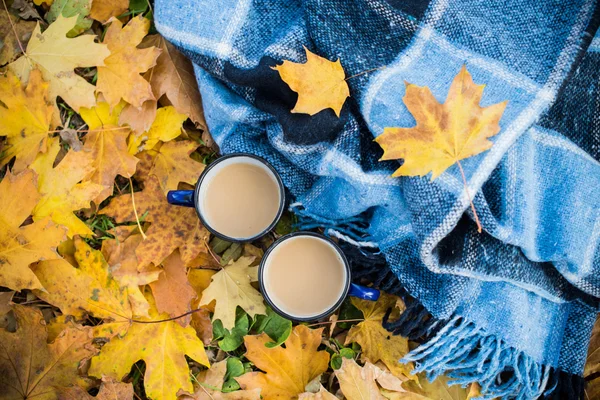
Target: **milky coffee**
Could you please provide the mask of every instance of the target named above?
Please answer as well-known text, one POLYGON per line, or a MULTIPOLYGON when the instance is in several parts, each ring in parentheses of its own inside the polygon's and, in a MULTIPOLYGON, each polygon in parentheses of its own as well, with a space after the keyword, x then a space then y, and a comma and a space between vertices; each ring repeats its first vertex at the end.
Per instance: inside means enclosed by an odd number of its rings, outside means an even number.
POLYGON ((263 268, 263 289, 277 308, 293 317, 306 318, 315 317, 331 309, 343 294, 346 285, 347 271, 344 262, 335 248, 326 240, 307 235, 292 237, 281 242, 270 252, 263 268))
POLYGON ((276 218, 280 207, 280 191, 278 183, 269 169, 255 160, 247 158, 248 162, 234 162, 235 157, 221 163, 208 173, 202 185, 198 201, 202 201, 200 208, 201 213, 207 224, 218 232, 229 237, 239 239, 249 238, 258 235, 267 229, 276 218))

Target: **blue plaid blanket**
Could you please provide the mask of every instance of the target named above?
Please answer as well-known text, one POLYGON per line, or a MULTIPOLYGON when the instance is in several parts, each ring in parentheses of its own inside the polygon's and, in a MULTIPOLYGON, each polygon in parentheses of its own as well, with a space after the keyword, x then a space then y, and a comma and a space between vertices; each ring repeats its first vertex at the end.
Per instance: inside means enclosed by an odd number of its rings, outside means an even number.
POLYGON ((155 14, 157 30, 193 60, 209 129, 223 153, 250 152, 268 159, 280 173, 294 200, 290 207, 299 214, 305 227, 322 226, 332 235, 366 251, 381 252, 407 292, 430 313, 432 322, 428 340, 406 357, 433 378, 442 373, 451 376, 456 384, 481 383, 485 398, 581 397, 583 367, 591 329, 598 311, 600 289, 600 37, 594 35, 600 20, 600 4, 594 0, 312 0, 300 1, 252 0, 156 0, 155 14), (470 191, 484 231, 478 234, 458 167, 451 167, 432 183, 428 178, 390 178, 399 162, 377 162, 383 151, 372 141, 387 127, 412 127, 415 122, 402 101, 406 81, 429 88, 441 103, 461 65, 466 65, 476 83, 486 83, 482 106, 509 100, 492 149, 462 162, 470 191), (330 60, 340 59, 348 77, 384 65, 384 69, 349 79, 351 98, 345 103, 339 120, 330 108, 312 116, 289 113, 298 98, 270 67, 287 60, 305 62, 304 46, 330 60))

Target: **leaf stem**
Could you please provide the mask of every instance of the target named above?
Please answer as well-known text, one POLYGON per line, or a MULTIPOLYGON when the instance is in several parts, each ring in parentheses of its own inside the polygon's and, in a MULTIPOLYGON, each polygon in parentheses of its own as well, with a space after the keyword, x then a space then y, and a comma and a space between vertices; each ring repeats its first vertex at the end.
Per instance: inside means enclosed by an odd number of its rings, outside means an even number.
POLYGON ((475 208, 471 197, 470 194, 464 171, 461 164, 459 160, 456 161, 460 170, 464 185, 467 196, 470 203, 471 209, 472 209, 477 227, 478 233, 482 233, 482 227, 475 208))
POLYGON ((386 68, 386 66, 385 65, 378 67, 369 69, 358 73, 349 77, 345 78, 344 81, 347 81, 354 78, 377 70, 381 70, 386 68))
POLYGON ((140 220, 137 211, 135 203, 134 193, 133 188, 133 184, 131 178, 132 177, 128 177, 130 185, 132 202, 133 209, 137 224, 139 230, 144 240, 148 239, 147 238, 141 226, 140 220))
POLYGON ((335 323, 354 322, 361 322, 365 320, 363 319, 347 319, 345 320, 327 321, 315 323, 307 325, 309 327, 323 325, 335 323))

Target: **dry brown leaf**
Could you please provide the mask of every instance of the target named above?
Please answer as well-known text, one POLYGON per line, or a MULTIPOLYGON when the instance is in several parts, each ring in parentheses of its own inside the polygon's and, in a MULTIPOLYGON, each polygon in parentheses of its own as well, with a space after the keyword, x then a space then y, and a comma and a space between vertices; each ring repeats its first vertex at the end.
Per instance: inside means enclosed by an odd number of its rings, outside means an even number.
POLYGON ((214 364, 207 370, 201 372, 194 381, 200 383, 195 385, 195 393, 191 395, 183 393, 179 400, 260 400, 260 388, 249 390, 240 390, 228 393, 221 392, 227 368, 227 364, 226 359, 214 364), (217 388, 217 390, 211 388, 217 388))
POLYGON ((58 396, 58 400, 128 400, 134 398, 134 390, 131 383, 116 382, 108 378, 103 378, 97 395, 92 397, 89 393, 79 386, 75 386, 61 390, 58 396))
POLYGON ((294 92, 298 93, 298 100, 291 113, 304 113, 313 115, 328 108, 332 109, 338 117, 346 100, 350 95, 344 71, 339 60, 332 62, 311 52, 305 47, 307 62, 303 63, 297 63, 285 60, 282 64, 271 68, 278 71, 281 78, 294 92))
POLYGON ((593 374, 600 372, 600 317, 596 321, 592 331, 590 341, 588 347, 588 352, 584 372, 584 377, 587 377, 593 374))
POLYGON ((92 4, 90 12, 90 17, 94 19, 103 23, 107 22, 111 17, 116 17, 124 13, 128 10, 129 6, 129 0, 92 0, 92 4))
POLYGON ((118 122, 122 125, 128 125, 137 135, 141 135, 145 132, 149 130, 156 117, 157 111, 157 100, 145 100, 141 108, 137 108, 131 105, 126 105, 121 114, 118 122))
POLYGON ((36 25, 36 22, 32 21, 26 21, 2 10, 0 11, 0 41, 3 45, 0 49, 0 65, 4 65, 12 61, 22 53, 19 43, 24 47, 29 40, 32 32, 36 25))
POLYGON ((382 326, 382 320, 388 308, 392 308, 394 310, 391 316, 392 320, 400 314, 395 307, 399 297, 393 296, 382 292, 379 300, 375 302, 356 298, 351 299, 353 305, 363 312, 365 320, 353 326, 350 330, 346 338, 345 344, 356 342, 361 345, 363 358, 375 363, 381 360, 394 375, 399 376, 405 376, 415 380, 417 378, 409 373, 413 368, 412 363, 402 364, 398 361, 409 352, 408 340, 398 335, 393 335, 382 326))
MULTIPOLYGON (((201 338, 205 345, 207 345, 211 343, 213 335, 213 330, 210 316, 211 312, 214 312, 214 308, 209 305, 201 307, 202 309, 192 314, 191 326, 195 329, 199 338, 201 338)), ((188 273, 188 281, 198 296, 192 303, 192 309, 196 309, 200 308, 199 304, 203 292, 210 284, 212 276, 217 272, 209 269, 191 269, 188 273)))
POLYGON ((23 289, 42 289, 42 284, 30 269, 28 265, 41 259, 51 260, 61 258, 55 250, 65 236, 66 231, 52 223, 48 217, 32 224, 21 226, 30 215, 40 197, 36 189, 36 176, 31 170, 27 170, 18 175, 12 175, 9 170, 0 183, 0 281, 4 287, 19 291, 23 289))
MULTIPOLYGON (((191 302, 196 297, 196 293, 189 283, 187 278, 185 265, 181 259, 178 249, 163 261, 162 265, 163 269, 157 281, 150 283, 151 288, 156 302, 157 310, 161 313, 166 313, 171 317, 176 317, 185 314, 191 310, 191 302)), ((175 320, 184 327, 188 325, 191 319, 191 314, 175 320)))
POLYGON ((74 384, 88 389, 90 382, 78 375, 78 369, 80 362, 89 358, 97 352, 92 345, 91 328, 79 326, 75 329, 65 329, 51 344, 47 344, 47 334, 44 320, 41 313, 38 309, 14 304, 13 308, 17 321, 17 331, 13 333, 0 329, 0 380, 1 395, 3 399, 33 399, 46 400, 55 399, 57 390, 74 384))
POLYGON ((38 153, 47 151, 47 145, 48 131, 55 127, 51 120, 55 109, 47 102, 48 92, 48 83, 44 81, 39 70, 33 70, 30 75, 29 84, 23 89, 20 80, 9 70, 6 76, 0 76, 0 136, 7 136, 7 146, 2 149, 3 153, 0 159, 0 167, 5 166, 14 156, 16 158, 12 171, 17 174, 32 164, 38 153))
POLYGON ((186 115, 199 127, 206 130, 206 125, 202 108, 202 102, 195 75, 192 64, 189 59, 179 52, 172 44, 167 41, 160 34, 146 36, 139 47, 142 48, 155 47, 161 49, 162 51, 156 62, 156 66, 149 71, 146 76, 152 87, 153 92, 156 99, 160 99, 164 94, 168 100, 168 105, 173 105, 178 112, 186 115))
POLYGON ((150 21, 141 15, 132 19, 124 28, 119 20, 113 19, 102 42, 108 46, 110 54, 104 61, 104 66, 98 66, 98 78, 96 88, 97 92, 102 93, 111 108, 117 105, 121 99, 135 107, 141 107, 144 101, 155 99, 152 93, 150 85, 140 74, 154 66, 161 51, 155 48, 140 49, 136 47, 147 33, 150 26, 150 21))
MULTIPOLYGON (((182 259, 187 267, 199 254, 207 253, 206 242, 209 236, 208 231, 201 224, 193 208, 179 207, 168 204, 156 178, 152 177, 147 180, 143 191, 134 193, 136 207, 138 216, 146 215, 145 221, 152 223, 146 232, 147 238, 135 249, 138 260, 138 266, 142 267, 149 264, 160 265, 174 250, 179 249, 182 259)), ((118 223, 127 222, 135 222, 136 218, 132 203, 132 194, 123 194, 112 199, 109 205, 99 212, 114 218, 118 223)))
POLYGON ((326 351, 318 351, 321 340, 323 329, 312 330, 303 325, 297 325, 285 342, 285 348, 281 346, 270 348, 264 345, 272 340, 264 333, 256 336, 251 335, 243 337, 247 351, 245 356, 261 370, 266 372, 251 372, 235 378, 243 389, 248 390, 262 388, 261 395, 265 400, 285 400, 294 398, 305 391, 307 384, 328 369, 329 355, 326 351))
POLYGON ((110 271, 114 279, 118 281, 121 287, 127 287, 129 300, 132 308, 133 314, 137 316, 149 317, 148 313, 150 306, 143 294, 140 290, 139 286, 148 284, 157 280, 161 270, 152 265, 144 266, 139 271, 137 267, 138 263, 135 253, 136 248, 142 243, 143 238, 136 226, 119 226, 109 232, 115 236, 115 239, 108 239, 103 241, 101 251, 110 267, 110 271))
POLYGON ((347 400, 386 400, 381 393, 376 382, 375 368, 370 368, 374 365, 367 363, 366 367, 361 367, 352 359, 343 358, 341 368, 334 372, 339 382, 341 390, 347 400))
POLYGON ((485 85, 476 85, 464 65, 452 81, 445 104, 440 104, 427 87, 421 87, 407 83, 404 103, 416 121, 416 127, 406 128, 386 127, 383 133, 376 140, 385 152, 380 160, 389 160, 404 159, 403 165, 394 172, 393 176, 423 176, 431 172, 432 181, 448 168, 461 160, 478 154, 490 148, 493 143, 487 139, 500 131, 499 121, 507 105, 507 101, 486 107, 479 106, 485 85))

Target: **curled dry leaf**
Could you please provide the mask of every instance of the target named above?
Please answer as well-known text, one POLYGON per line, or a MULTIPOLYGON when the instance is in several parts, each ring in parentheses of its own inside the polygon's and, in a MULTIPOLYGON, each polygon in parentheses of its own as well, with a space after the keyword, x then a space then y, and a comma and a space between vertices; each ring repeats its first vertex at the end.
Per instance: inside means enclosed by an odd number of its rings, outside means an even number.
POLYGON ((338 117, 347 98, 350 94, 344 71, 339 60, 332 62, 311 52, 305 47, 307 62, 303 63, 297 63, 285 60, 282 64, 271 68, 278 71, 282 79, 294 92, 298 93, 298 100, 291 113, 304 113, 313 115, 328 108, 332 109, 338 117))
POLYGON ((247 351, 245 356, 263 372, 250 372, 236 378, 241 387, 246 390, 260 388, 262 398, 266 400, 291 399, 306 391, 306 385, 328 369, 329 355, 326 351, 318 351, 321 340, 323 329, 312 330, 304 325, 297 325, 285 342, 285 348, 281 346, 273 347, 268 347, 264 345, 272 340, 265 334, 244 336, 244 341, 247 351))
POLYGON ((48 83, 43 80, 40 70, 33 70, 30 75, 29 83, 26 88, 22 87, 20 80, 9 70, 6 76, 0 76, 0 135, 7 136, 7 144, 0 159, 0 167, 5 165, 14 157, 16 157, 12 172, 21 172, 33 162, 37 154, 47 150, 48 131, 56 126, 52 123, 53 107, 47 102, 48 94, 48 83))
POLYGON ((65 230, 51 222, 48 217, 28 225, 21 226, 30 215, 40 197, 36 190, 36 176, 31 170, 27 170, 18 175, 14 175, 9 171, 0 183, 0 281, 3 286, 19 291, 25 289, 42 289, 42 284, 30 269, 28 265, 41 259, 51 260, 61 258, 55 250, 65 236, 65 230), (14 196, 16 192, 20 196, 14 196))
POLYGON ((215 274, 212 278, 210 285, 203 291, 200 305, 209 305, 213 300, 216 302, 213 316, 213 320, 220 319, 225 329, 232 329, 235 325, 235 320, 236 308, 239 306, 243 309, 252 317, 258 314, 266 314, 266 309, 263 303, 263 297, 251 284, 252 281, 256 281, 257 267, 249 267, 254 258, 241 257, 236 261, 231 263, 215 274))
MULTIPOLYGON (((21 57, 9 65, 9 69, 19 76, 22 81, 27 82, 32 69, 39 68, 45 81, 49 82, 49 95, 52 100, 59 96, 77 112, 82 107, 92 107, 95 102, 94 90, 96 88, 74 72, 75 68, 93 67, 103 65, 105 58, 111 53, 105 44, 94 43, 95 35, 82 35, 75 38, 68 38, 67 34, 77 23, 77 16, 66 18, 61 15, 42 33, 38 23, 27 46, 26 55, 21 57)), ((54 118, 55 125, 60 124, 58 108, 57 106, 54 118)))
POLYGON ((375 139, 385 152, 380 160, 389 160, 404 159, 403 165, 394 172, 393 176, 423 176, 431 172, 432 181, 448 168, 461 160, 475 155, 489 149, 493 144, 488 138, 497 134, 500 130, 499 121, 507 105, 507 101, 486 107, 479 106, 485 85, 476 85, 464 65, 452 81, 445 104, 440 104, 427 87, 420 87, 413 84, 406 83, 406 93, 403 99, 406 106, 416 121, 416 127, 406 128, 386 127, 382 135, 375 139))
MULTIPOLYGON (((196 293, 188 281, 185 266, 181 258, 177 249, 162 262, 162 272, 156 282, 149 283, 156 302, 157 310, 162 313, 166 313, 172 317, 177 317, 191 310, 191 302, 196 297, 196 293)), ((191 314, 177 319, 178 323, 185 327, 188 325, 191 319, 191 314)))
POLYGON ((54 222, 67 228, 69 237, 77 234, 82 235, 92 235, 93 233, 85 223, 75 216, 74 211, 90 207, 90 202, 104 190, 103 186, 87 181, 79 182, 90 176, 94 172, 92 155, 84 151, 77 152, 69 150, 59 164, 53 167, 57 155, 60 149, 59 138, 52 138, 47 153, 39 154, 31 167, 38 175, 38 188, 41 198, 33 211, 33 220, 37 221, 49 216, 54 222))
POLYGON ((121 99, 135 107, 141 107, 144 101, 154 99, 150 85, 140 74, 155 65, 160 50, 154 48, 140 49, 136 47, 147 33, 150 26, 150 21, 141 15, 132 19, 124 28, 119 20, 113 18, 102 43, 107 44, 110 54, 104 61, 104 65, 98 67, 97 92, 102 93, 111 108, 117 105, 121 99))
POLYGON ((47 344, 47 334, 44 320, 40 311, 34 308, 14 304, 13 308, 17 321, 17 331, 12 333, 0 328, 0 384, 2 399, 56 399, 58 390, 75 384, 83 388, 90 388, 90 382, 78 375, 78 367, 82 361, 88 359, 97 352, 92 345, 91 328, 78 326, 77 328, 64 330, 51 344, 47 344))
POLYGON ((131 369, 133 364, 140 360, 144 360, 146 365, 144 376, 144 386, 147 396, 154 399, 175 400, 180 389, 189 393, 193 392, 186 355, 197 362, 208 367, 209 362, 202 343, 198 338, 193 328, 189 326, 183 327, 175 321, 166 321, 158 323, 145 323, 169 318, 167 314, 159 314, 150 297, 150 318, 134 323, 123 337, 114 337, 101 350, 100 354, 92 359, 89 375, 99 377, 106 376, 115 380, 121 380, 131 369))
POLYGON ((409 352, 408 339, 398 335, 393 335, 382 326, 382 321, 387 309, 392 307, 393 311, 390 317, 393 319, 399 315, 396 305, 398 297, 382 293, 378 301, 374 302, 355 298, 351 299, 353 305, 357 307, 363 314, 365 320, 353 326, 348 333, 345 344, 356 342, 361 345, 363 358, 375 363, 381 360, 394 375, 408 377, 411 379, 418 379, 409 373, 413 368, 412 363, 402 364, 398 361, 409 352))
MULTIPOLYGON (((199 255, 207 253, 206 242, 210 235, 200 222, 193 208, 180 207, 171 205, 167 202, 156 177, 150 177, 145 183, 144 191, 134 193, 138 217, 145 215, 145 221, 152 223, 146 232, 147 238, 137 247, 136 252, 139 268, 150 264, 159 265, 175 250, 179 249, 182 259, 187 266, 196 259, 199 255)), ((123 194, 112 199, 108 206, 99 212, 114 218, 118 223, 127 222, 136 222, 136 217, 133 207, 131 194, 123 194)))
POLYGON ((181 393, 179 400, 261 400, 260 393, 262 389, 258 388, 248 390, 240 390, 228 393, 222 393, 222 389, 227 368, 227 362, 224 360, 214 364, 207 370, 203 371, 196 377, 194 381, 200 383, 195 385, 195 390, 194 394, 181 393))
POLYGON ((126 287, 133 314, 137 316, 149 317, 148 313, 150 306, 140 289, 139 286, 148 284, 157 280, 161 270, 152 265, 144 266, 137 270, 138 262, 135 253, 136 248, 142 243, 143 238, 136 226, 119 226, 109 232, 115 236, 115 239, 111 239, 103 240, 101 251, 110 267, 111 274, 121 287, 126 287))

